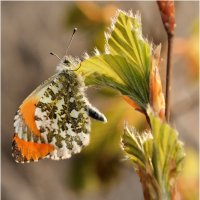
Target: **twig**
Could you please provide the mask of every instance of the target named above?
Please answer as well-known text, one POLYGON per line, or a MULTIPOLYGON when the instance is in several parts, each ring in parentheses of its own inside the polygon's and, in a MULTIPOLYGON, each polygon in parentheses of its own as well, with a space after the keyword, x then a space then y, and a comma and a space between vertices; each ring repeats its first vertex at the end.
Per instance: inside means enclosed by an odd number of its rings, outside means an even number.
POLYGON ((161 16, 163 23, 165 29, 167 34, 168 40, 168 44, 167 63, 166 81, 166 85, 165 106, 166 106, 165 113, 166 121, 169 122, 170 118, 170 102, 171 86, 171 82, 172 64, 172 50, 174 31, 176 25, 175 22, 175 12, 174 1, 172 0, 158 0, 157 2, 161 16))
POLYGON ((171 82, 172 66, 172 56, 173 40, 173 35, 171 34, 167 34, 168 40, 168 46, 167 59, 167 63, 166 80, 166 98, 165 102, 166 106, 165 110, 166 120, 168 123, 170 119, 170 104, 171 88, 171 82))

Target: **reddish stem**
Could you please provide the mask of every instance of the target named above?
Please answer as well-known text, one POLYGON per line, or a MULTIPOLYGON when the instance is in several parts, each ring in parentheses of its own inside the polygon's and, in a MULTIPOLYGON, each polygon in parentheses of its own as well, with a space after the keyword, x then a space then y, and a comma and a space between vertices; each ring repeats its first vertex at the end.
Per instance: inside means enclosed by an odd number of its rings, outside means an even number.
POLYGON ((170 105, 171 89, 171 82, 172 66, 172 56, 173 40, 173 35, 169 34, 168 35, 168 46, 167 59, 167 63, 166 80, 166 94, 165 105, 166 103, 165 113, 167 122, 169 122, 170 118, 170 105))

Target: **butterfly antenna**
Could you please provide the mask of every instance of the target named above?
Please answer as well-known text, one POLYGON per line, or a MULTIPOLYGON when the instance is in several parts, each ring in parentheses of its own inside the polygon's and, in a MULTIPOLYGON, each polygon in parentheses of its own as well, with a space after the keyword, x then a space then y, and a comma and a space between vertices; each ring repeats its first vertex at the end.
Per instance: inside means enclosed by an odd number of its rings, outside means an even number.
POLYGON ((66 52, 66 56, 67 54, 67 53, 72 41, 77 30, 77 28, 74 28, 73 32, 67 47, 66 52))
POLYGON ((60 60, 61 60, 59 56, 56 54, 52 52, 49 53, 54 56, 55 56, 60 60))

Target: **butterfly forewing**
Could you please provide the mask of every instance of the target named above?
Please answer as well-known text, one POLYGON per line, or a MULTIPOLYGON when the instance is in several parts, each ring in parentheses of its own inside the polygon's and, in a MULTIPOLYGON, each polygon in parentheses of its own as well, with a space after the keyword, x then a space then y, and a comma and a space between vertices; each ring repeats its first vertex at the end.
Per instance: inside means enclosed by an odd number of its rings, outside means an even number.
POLYGON ((16 162, 24 162, 35 161, 42 158, 46 157, 47 154, 49 154, 49 151, 54 149, 52 145, 48 145, 44 144, 44 140, 36 126, 35 119, 35 111, 36 105, 50 84, 55 78, 58 75, 56 74, 47 80, 33 91, 23 102, 14 118, 14 125, 15 133, 13 138, 12 149, 12 154, 16 162))

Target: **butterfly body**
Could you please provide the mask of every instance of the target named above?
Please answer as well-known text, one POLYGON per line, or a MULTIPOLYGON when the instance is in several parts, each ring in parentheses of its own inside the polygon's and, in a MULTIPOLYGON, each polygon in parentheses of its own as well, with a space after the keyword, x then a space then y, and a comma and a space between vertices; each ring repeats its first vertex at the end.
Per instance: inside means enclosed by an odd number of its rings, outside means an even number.
POLYGON ((81 76, 77 74, 70 68, 78 64, 75 60, 69 57, 61 61, 60 65, 58 66, 59 72, 47 80, 27 97, 20 107, 15 118, 14 126, 15 132, 13 139, 13 156, 17 162, 24 162, 35 161, 42 158, 49 158, 56 160, 70 158, 73 154, 78 153, 86 146, 89 144, 90 134, 90 114, 92 109, 96 114, 91 117, 101 121, 106 121, 106 118, 96 109, 92 107, 85 96, 85 86, 81 76), (68 61, 66 66, 66 61, 68 61))

